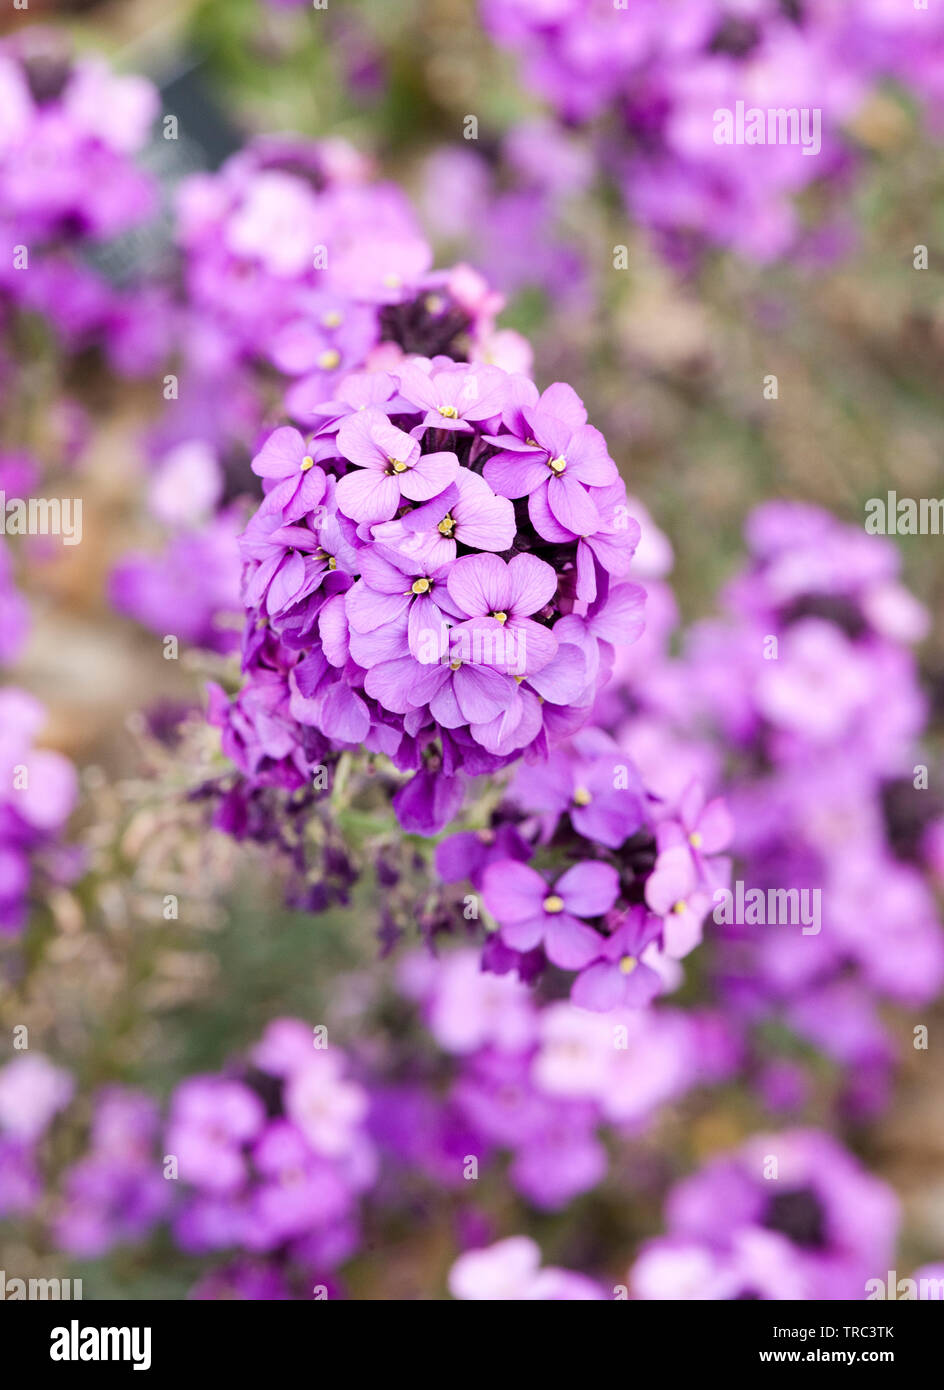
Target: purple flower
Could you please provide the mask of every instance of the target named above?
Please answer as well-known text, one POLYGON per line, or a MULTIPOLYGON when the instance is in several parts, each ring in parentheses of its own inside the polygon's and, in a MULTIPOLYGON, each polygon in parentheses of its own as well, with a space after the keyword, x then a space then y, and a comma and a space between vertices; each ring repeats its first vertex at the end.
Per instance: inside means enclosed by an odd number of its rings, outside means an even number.
POLYGON ((447 587, 450 564, 434 567, 422 559, 403 555, 388 547, 379 545, 361 552, 358 561, 361 577, 345 597, 345 611, 351 627, 357 633, 370 633, 381 627, 401 629, 406 632, 410 652, 421 659, 424 635, 431 632, 437 650, 440 643, 440 634, 447 622, 462 616, 447 587))
POLYGON ((260 1132, 266 1116, 259 1097, 238 1081, 209 1076, 190 1078, 175 1091, 167 1139, 168 1152, 177 1156, 180 1179, 214 1194, 232 1194, 245 1182, 248 1171, 242 1147, 260 1132))
POLYGON ((337 487, 338 503, 348 516, 360 523, 381 522, 393 517, 403 498, 424 502, 444 490, 456 478, 460 464, 455 454, 446 452, 422 454, 419 441, 396 428, 381 411, 367 409, 345 420, 338 431, 337 440, 342 455, 358 469, 343 476, 337 487))
POLYGON ((430 564, 444 565, 456 557, 458 544, 481 551, 503 551, 511 548, 516 532, 514 509, 511 501, 494 493, 482 476, 460 467, 453 483, 435 498, 398 519, 372 527, 375 540, 392 543, 404 554, 422 554, 430 564))
MULTIPOLYGON (((672 1237, 698 1241, 725 1253, 743 1233, 766 1233, 777 1238, 772 1251, 789 1270, 798 1296, 807 1299, 862 1299, 867 1279, 890 1267, 898 1221, 898 1202, 886 1185, 870 1175, 831 1136, 811 1129, 753 1136, 739 1151, 710 1163, 675 1188, 667 1203, 668 1228, 672 1237)), ((742 1286, 722 1296, 735 1297, 749 1291, 742 1286)))
POLYGON ((483 747, 499 756, 532 746, 544 751, 540 746, 542 728, 551 724, 555 707, 568 707, 567 719, 576 716, 582 721, 588 685, 584 652, 579 647, 563 642, 549 662, 536 673, 527 676, 519 674, 515 676, 515 684, 501 713, 486 723, 475 726, 474 737, 483 747))
POLYGON ((446 837, 436 847, 435 859, 436 871, 445 883, 460 882, 468 878, 476 888, 481 887, 482 876, 488 865, 496 860, 516 859, 526 863, 531 856, 531 848, 513 825, 501 825, 495 830, 463 831, 446 837))
MULTIPOLYGON (((414 825, 442 828, 432 809, 455 808, 463 784, 455 776, 492 774, 521 755, 539 759, 588 720, 596 688, 608 675, 609 647, 589 631, 601 618, 607 559, 589 553, 601 591, 595 612, 582 624, 572 608, 579 567, 576 535, 554 547, 554 565, 533 552, 546 545, 507 497, 496 496, 483 476, 491 452, 483 431, 517 425, 521 405, 538 401, 535 387, 497 367, 457 362, 444 355, 404 360, 391 353, 382 358, 397 370, 347 377, 334 388, 334 399, 308 403, 304 414, 315 430, 307 439, 287 427, 271 436, 256 461, 266 474, 267 496, 241 538, 246 616, 242 659, 248 690, 231 717, 213 708, 232 753, 251 777, 292 788, 312 756, 323 757, 325 743, 346 749, 362 745, 420 779, 394 796, 394 808, 414 825), (425 810, 419 800, 435 786, 432 766, 440 768, 444 789, 425 810), (554 628, 571 614, 576 620, 562 643, 554 628), (316 470, 325 474, 324 488, 304 481, 316 470)), ((470 299, 469 312, 493 312, 486 285, 453 274, 440 291, 470 299)), ((629 630, 636 624, 628 595, 616 596, 607 633, 626 615, 629 630)), ((577 398, 560 386, 543 398, 567 413, 577 398)), ((413 304, 403 323, 421 324, 420 307, 413 304)), ((384 323, 394 327, 401 319, 392 309, 384 323)))
POLYGON ((548 607, 557 591, 558 579, 553 567, 534 556, 520 553, 507 563, 498 556, 485 554, 459 558, 450 569, 447 582, 450 595, 457 607, 470 621, 460 622, 450 634, 450 647, 468 642, 474 660, 489 659, 475 656, 478 646, 495 652, 491 660, 499 667, 514 667, 519 675, 532 674, 544 668, 557 652, 557 641, 551 630, 533 621, 531 615, 548 607), (491 644, 489 637, 500 639, 491 644))
POLYGON ((473 432, 473 425, 499 417, 505 401, 506 387, 505 374, 495 367, 477 366, 460 373, 453 369, 424 371, 420 365, 407 365, 400 374, 402 395, 425 411, 422 421, 423 426, 454 432, 473 432))
POLYGON ((241 524, 235 509, 222 512, 199 529, 177 533, 161 553, 151 554, 132 552, 125 554, 110 576, 109 595, 115 608, 162 636, 172 631, 183 641, 204 649, 225 654, 238 649, 240 637, 233 624, 240 611, 240 561, 238 535, 241 524))
POLYGON ((582 614, 576 611, 561 618, 555 628, 555 634, 560 641, 574 642, 586 652, 589 681, 596 682, 603 661, 611 658, 613 645, 630 645, 639 638, 645 627, 644 608, 646 601, 646 592, 640 585, 629 583, 597 591, 594 599, 582 614))
POLYGON ((498 715, 509 698, 513 687, 511 678, 490 666, 450 652, 451 660, 436 664, 420 662, 409 656, 380 663, 367 672, 365 687, 368 694, 389 709, 404 712, 409 709, 420 710, 427 706, 432 717, 446 730, 488 722, 498 715))
POLYGON ((663 919, 663 942, 666 953, 677 960, 684 957, 701 941, 702 925, 711 904, 711 897, 700 880, 692 855, 684 845, 674 845, 660 853, 645 888, 646 902, 652 912, 663 919))
POLYGON ((376 339, 376 315, 369 306, 353 303, 347 298, 334 293, 312 297, 305 305, 305 315, 284 325, 275 335, 270 346, 270 355, 275 365, 287 375, 304 377, 297 389, 319 394, 322 400, 333 383, 364 362, 376 339))
POLYGON ((32 1144, 19 1140, 0 1136, 0 1217, 15 1216, 30 1212, 41 1199, 43 1192, 42 1177, 35 1162, 32 1144))
MULTIPOLYGON (((529 496, 531 521, 541 535, 539 522, 545 509, 559 526, 572 536, 589 536, 601 529, 601 517, 587 487, 607 487, 618 482, 618 474, 601 433, 586 423, 586 410, 572 389, 559 383, 549 388, 536 404, 520 408, 521 435, 485 436, 486 441, 502 450, 485 464, 484 477, 497 494, 513 498, 529 496)), ((559 539, 557 532, 546 539, 559 539)))
POLYGON ((251 520, 240 539, 240 549, 245 559, 256 564, 248 574, 244 590, 245 598, 255 606, 264 603, 266 613, 271 617, 284 612, 318 588, 331 566, 329 556, 320 554, 320 538, 307 521, 300 525, 284 524, 280 513, 260 511, 251 520))
POLYGON ((70 1073, 54 1065, 43 1055, 29 1053, 13 1059, 0 1069, 0 1131, 17 1140, 35 1142, 45 1132, 55 1115, 69 1103, 75 1090, 75 1083, 70 1073))
POLYGON ((401 827, 407 832, 426 836, 434 834, 456 816, 461 808, 463 799, 463 783, 461 777, 444 776, 440 769, 423 768, 395 794, 392 804, 401 827))
POLYGON ((663 983, 659 974, 641 959, 661 934, 663 924, 640 906, 630 907, 621 924, 616 926, 608 937, 600 938, 599 958, 581 971, 571 990, 571 999, 578 1007, 599 1012, 605 1012, 624 1007, 644 1007, 663 990, 663 983))
POLYGON ((550 831, 562 814, 568 813, 575 829, 587 840, 617 850, 642 824, 645 816, 643 787, 638 773, 632 763, 613 741, 599 731, 595 730, 575 736, 572 752, 553 752, 544 764, 523 769, 517 774, 513 788, 515 799, 527 809, 546 813, 550 831))
POLYGON ((541 1251, 530 1237, 516 1236, 501 1241, 488 1248, 467 1251, 454 1262, 449 1274, 449 1288, 454 1298, 461 1300, 488 1301, 595 1301, 605 1298, 602 1288, 589 1279, 567 1270, 551 1267, 540 1269, 541 1251))
POLYGON ((331 1051, 313 1052, 307 1066, 293 1072, 286 1087, 285 1100, 286 1112, 313 1148, 330 1157, 344 1156, 352 1147, 367 1109, 367 1099, 362 1089, 342 1075, 344 1060, 331 1051))
POLYGON ((489 866, 484 875, 482 892, 486 907, 501 925, 502 937, 506 944, 519 951, 529 951, 542 944, 551 962, 564 969, 580 970, 600 955, 600 935, 580 919, 598 917, 611 909, 619 893, 619 880, 615 869, 608 864, 585 862, 574 865, 549 886, 547 880, 528 865, 509 861, 489 866))
POLYGON ((252 462, 252 471, 265 480, 276 480, 266 495, 265 512, 280 513, 283 522, 294 522, 316 508, 324 495, 326 486, 325 474, 309 451, 301 434, 291 427, 281 427, 272 433, 252 462))

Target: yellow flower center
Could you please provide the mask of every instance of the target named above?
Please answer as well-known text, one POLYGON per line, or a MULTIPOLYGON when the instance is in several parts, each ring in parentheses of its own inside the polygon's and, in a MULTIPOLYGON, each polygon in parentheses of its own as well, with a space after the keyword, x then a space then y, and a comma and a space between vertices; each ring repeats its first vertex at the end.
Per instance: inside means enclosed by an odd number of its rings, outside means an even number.
POLYGON ((400 474, 407 470, 407 464, 403 461, 391 458, 389 461, 392 472, 396 474, 400 474))
POLYGON ((701 834, 696 831, 689 836, 689 843, 696 849, 700 848, 703 842, 703 838, 701 834))
POLYGON ((559 476, 565 471, 566 465, 566 460, 563 455, 549 461, 548 466, 555 475, 559 476))
POLYGON ((327 556, 327 567, 330 571, 334 571, 337 567, 337 559, 333 556, 327 556))
POLYGON ((500 611, 493 611, 490 615, 502 625, 507 621, 508 616, 506 612, 500 611))
POLYGON ((340 353, 334 348, 325 350, 318 358, 318 363, 319 367, 325 370, 332 370, 338 367, 341 360, 340 353))
POLYGON ((337 328, 343 323, 343 317, 341 313, 337 311, 330 311, 323 316, 321 322, 323 327, 328 328, 337 328))
POLYGON ((592 803, 592 795, 589 790, 583 787, 579 787, 575 789, 573 796, 573 801, 577 806, 584 807, 592 803))
POLYGON ((300 466, 300 471, 305 472, 310 470, 314 465, 314 460, 312 456, 306 455, 303 459, 300 466))
POLYGON ((461 661, 457 660, 449 664, 451 669, 456 672, 462 665, 461 661))
POLYGON ((560 913, 564 907, 564 902, 559 896, 552 894, 545 898, 543 902, 543 907, 545 912, 553 914, 560 913))
POLYGON ((384 277, 383 282, 386 288, 396 289, 401 287, 402 283, 402 278, 394 273, 390 273, 384 277))
POLYGON ((686 904, 683 900, 679 900, 673 906, 672 910, 675 914, 680 915, 684 914, 686 910, 686 904))
POLYGON ((414 581, 411 587, 412 594, 420 595, 428 592, 431 587, 431 582, 428 578, 422 577, 414 581))
POLYGON ((441 416, 452 419, 458 418, 458 411, 454 406, 448 405, 442 405, 437 409, 441 416))
POLYGON ((632 956, 624 956, 619 963, 619 969, 621 973, 628 975, 636 968, 637 962, 632 956))
POLYGON ((524 680, 526 678, 522 675, 514 675, 513 678, 517 684, 521 684, 524 680))

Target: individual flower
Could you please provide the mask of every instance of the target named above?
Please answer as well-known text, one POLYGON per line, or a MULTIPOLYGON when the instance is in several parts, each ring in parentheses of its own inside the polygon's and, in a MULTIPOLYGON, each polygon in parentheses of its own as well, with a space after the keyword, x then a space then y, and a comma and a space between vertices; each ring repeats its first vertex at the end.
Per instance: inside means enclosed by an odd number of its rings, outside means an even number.
POLYGON ((347 473, 337 484, 338 505, 356 522, 383 522, 393 517, 403 498, 415 501, 426 501, 443 491, 457 477, 459 459, 451 452, 421 453, 420 442, 393 426, 383 412, 366 410, 343 421, 337 435, 338 446, 344 458, 356 466, 356 471, 347 473))
POLYGON ((483 876, 483 898, 488 909, 500 924, 503 941, 518 951, 529 951, 542 944, 551 962, 563 969, 580 970, 599 956, 600 935, 582 919, 601 917, 613 906, 620 889, 617 872, 609 864, 585 862, 572 866, 552 884, 528 865, 509 861, 490 865, 483 876))
POLYGON ((662 931, 662 924, 641 906, 634 906, 628 910, 623 921, 605 938, 600 938, 598 959, 584 967, 571 989, 571 999, 578 1007, 604 1012, 619 1008, 645 1006, 662 991, 663 983, 659 973, 643 961, 643 956, 658 939, 662 931))
POLYGON ((601 515, 587 487, 605 487, 618 482, 618 474, 601 433, 587 423, 586 409, 571 388, 558 384, 538 398, 536 388, 524 393, 534 404, 518 405, 516 424, 520 434, 490 435, 485 439, 500 450, 485 465, 484 477, 497 494, 513 498, 528 496, 531 520, 539 534, 550 540, 560 539, 560 527, 572 536, 590 536, 602 528, 601 515), (540 525, 546 509, 555 524, 547 536, 540 525))
POLYGON ((568 814, 575 829, 586 839, 616 850, 642 825, 645 817, 644 792, 638 773, 632 763, 613 741, 598 729, 576 734, 570 749, 552 753, 544 764, 522 769, 516 777, 512 793, 520 804, 547 817, 549 834, 563 814, 568 814))
POLYGON ((514 508, 509 499, 497 496, 480 475, 466 468, 460 468, 453 482, 427 504, 414 509, 397 520, 373 526, 372 530, 375 540, 392 543, 402 554, 421 554, 430 565, 444 565, 456 558, 458 544, 479 551, 504 551, 511 548, 516 532, 514 508))
POLYGON ((499 668, 514 666, 517 675, 532 675, 546 666, 557 652, 557 640, 550 629, 534 621, 531 615, 548 607, 557 590, 557 577, 552 567, 535 556, 520 554, 506 562, 496 555, 484 554, 459 558, 450 568, 447 583, 450 595, 464 621, 459 621, 450 634, 450 649, 457 643, 462 651, 467 637, 473 660, 490 660, 475 654, 479 646, 495 652, 490 658, 499 668), (504 639, 490 646, 488 636, 504 639))

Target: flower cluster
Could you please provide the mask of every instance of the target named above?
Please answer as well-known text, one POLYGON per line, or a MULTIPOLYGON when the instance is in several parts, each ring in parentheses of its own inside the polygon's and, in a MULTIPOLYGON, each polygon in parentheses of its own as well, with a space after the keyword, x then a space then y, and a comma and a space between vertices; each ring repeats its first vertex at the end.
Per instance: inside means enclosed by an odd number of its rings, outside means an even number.
POLYGON ((410 356, 395 371, 352 374, 312 414, 319 422, 308 435, 284 426, 270 436, 252 462, 267 495, 243 535, 246 685, 229 721, 227 746, 243 771, 295 788, 322 760, 324 749, 365 747, 415 775, 394 800, 402 826, 425 833, 441 828, 462 804, 461 774, 494 773, 523 755, 538 758, 588 720, 596 688, 606 679, 614 643, 638 635, 644 592, 624 581, 639 534, 614 463, 573 388, 557 383, 541 394, 529 378, 489 365, 410 356))
POLYGON ((142 76, 115 76, 101 60, 71 57, 55 33, 33 28, 0 44, 0 226, 8 252, 0 269, 0 301, 41 314, 53 326, 66 349, 74 352, 94 343, 107 349, 112 366, 130 374, 151 370, 166 347, 169 303, 165 289, 140 277, 133 287, 123 288, 95 267, 95 255, 118 237, 154 217, 159 208, 158 184, 136 162, 148 139, 159 108, 157 90, 142 76))
MULTIPOLYGON (((173 1095, 164 1143, 186 1193, 174 1216, 174 1235, 181 1248, 195 1255, 237 1250, 250 1259, 279 1251, 279 1281, 307 1278, 306 1296, 311 1297, 310 1284, 350 1255, 358 1244, 358 1204, 375 1179, 376 1157, 364 1123, 369 1101, 363 1088, 347 1076, 345 1059, 336 1049, 318 1045, 317 1033, 298 1020, 281 1019, 271 1023, 251 1054, 250 1065, 238 1072, 192 1077, 180 1084, 173 1095)), ((197 1296, 218 1297, 222 1282, 264 1279, 258 1265, 237 1265, 208 1276, 215 1290, 200 1289, 197 1296)), ((289 1292, 254 1293, 250 1297, 291 1297, 289 1292)))
POLYGON ((892 1261, 899 1219, 897 1198, 885 1184, 864 1171, 857 1161, 826 1133, 810 1130, 753 1136, 737 1153, 714 1160, 676 1186, 667 1199, 667 1234, 644 1246, 629 1275, 632 1295, 644 1299, 744 1299, 863 1300, 870 1278, 883 1278, 892 1261))
POLYGON ((532 989, 510 974, 499 976, 484 970, 478 952, 459 948, 437 961, 428 956, 407 956, 400 965, 400 989, 419 1004, 426 1027, 439 1047, 457 1063, 444 1099, 415 1082, 378 1089, 373 1126, 381 1148, 447 1186, 458 1188, 462 1182, 460 1155, 473 1155, 481 1166, 507 1154, 507 1180, 513 1190, 538 1209, 557 1211, 605 1180, 610 1163, 602 1137, 644 1134, 664 1107, 699 1086, 717 1083, 729 1075, 737 1060, 737 1045, 719 1016, 706 1011, 617 1009, 602 1017, 561 1000, 539 1005, 532 989))
POLYGON ((395 185, 374 181, 369 163, 346 141, 279 137, 252 141, 217 172, 190 175, 177 191, 175 230, 181 290, 175 309, 179 322, 180 392, 148 442, 148 511, 170 540, 159 553, 130 552, 114 571, 111 592, 116 608, 159 633, 173 631, 186 642, 215 651, 232 651, 240 605, 236 538, 242 518, 233 500, 250 497, 256 485, 248 466, 247 441, 260 438, 274 388, 284 396, 287 413, 306 428, 322 425, 321 409, 352 372, 396 366, 409 352, 497 363, 517 372, 530 369, 531 351, 521 335, 494 326, 504 301, 477 272, 462 264, 445 271, 431 271, 432 253, 406 197, 395 185))
POLYGON ((214 174, 195 174, 185 181, 177 197, 176 238, 182 255, 187 305, 194 329, 187 351, 197 367, 215 372, 243 361, 264 362, 295 381, 287 401, 293 416, 305 418, 309 406, 330 399, 337 384, 386 342, 411 352, 442 353, 459 341, 466 352, 486 352, 500 302, 471 271, 432 272, 432 251, 404 194, 395 185, 373 181, 369 163, 346 141, 335 139, 313 142, 291 137, 271 137, 251 142, 214 174))
POLYGON ((660 0, 481 0, 483 19, 494 39, 519 53, 525 81, 553 107, 566 126, 597 122, 599 163, 620 182, 629 208, 675 258, 688 254, 692 241, 720 244, 762 261, 783 253, 796 241, 799 224, 792 196, 827 175, 842 182, 855 153, 846 129, 878 82, 892 78, 903 82, 920 98, 939 106, 942 95, 939 74, 944 38, 944 14, 938 9, 889 4, 884 0, 803 0, 680 0, 666 7, 660 0), (768 110, 819 112, 819 138, 811 126, 806 155, 799 139, 768 142, 766 123, 768 110), (716 139, 716 111, 735 113, 739 102, 743 109, 763 108, 764 130, 727 145, 716 139))
POLYGON ((849 1071, 850 1101, 862 1107, 880 1104, 894 1048, 875 1006, 882 999, 913 1006, 933 999, 944 981, 944 935, 926 871, 934 866, 942 809, 928 781, 927 756, 918 746, 928 713, 910 646, 924 636, 928 616, 899 581, 899 555, 892 542, 840 523, 812 506, 772 502, 757 509, 748 523, 749 565, 727 588, 724 617, 697 625, 688 636, 683 657, 650 673, 635 698, 676 738, 710 740, 725 757, 724 794, 732 812, 737 873, 749 889, 801 889, 821 893, 821 929, 733 922, 714 929, 726 941, 719 963, 719 983, 728 1002, 746 1019, 778 1018, 849 1071))
POLYGON ((171 1209, 173 1192, 154 1155, 160 1127, 160 1110, 156 1102, 141 1091, 114 1085, 99 1090, 93 1101, 93 1115, 85 1153, 64 1172, 51 1226, 60 1248, 80 1258, 95 1258, 116 1246, 140 1243, 171 1209))
MULTIPOLYGON (((436 868, 446 884, 470 879, 499 930, 486 946, 485 962, 501 972, 515 967, 523 977, 532 978, 548 964, 576 975, 570 997, 581 1008, 598 1012, 642 1008, 681 982, 679 961, 699 945, 715 889, 726 885, 730 867, 724 853, 733 831, 723 799, 706 800, 702 781, 694 774, 668 795, 647 789, 632 757, 602 729, 589 726, 539 763, 520 768, 485 831, 458 832, 437 847, 436 868)), ((568 619, 594 648, 604 634, 591 620, 568 619)))

